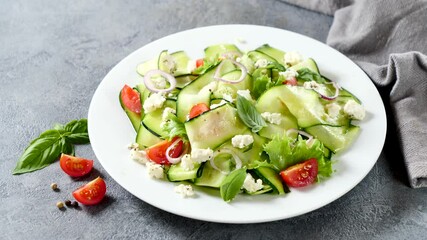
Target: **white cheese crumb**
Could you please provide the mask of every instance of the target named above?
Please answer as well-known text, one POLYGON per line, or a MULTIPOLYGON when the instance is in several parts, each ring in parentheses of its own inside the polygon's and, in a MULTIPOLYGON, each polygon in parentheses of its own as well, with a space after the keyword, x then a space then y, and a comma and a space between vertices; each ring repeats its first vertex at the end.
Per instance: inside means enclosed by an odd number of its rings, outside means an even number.
POLYGON ((190 197, 195 195, 193 189, 191 185, 187 185, 181 184, 174 188, 174 191, 179 194, 183 197, 186 198, 186 197, 190 197))
POLYGON ((246 89, 247 90, 237 90, 237 94, 245 98, 250 101, 253 101, 252 97, 250 93, 250 90, 246 89))
POLYGON ((303 59, 302 55, 297 52, 292 52, 292 51, 290 52, 286 52, 284 56, 284 60, 285 64, 287 64, 291 66, 295 65, 303 61, 303 59))
POLYGON ((253 136, 248 134, 249 135, 236 135, 231 139, 233 147, 239 148, 243 148, 253 143, 254 141, 254 140, 253 136))
POLYGON ((335 103, 330 103, 332 104, 327 104, 325 107, 329 116, 332 118, 336 118, 338 116, 341 109, 341 106, 335 103))
POLYGON ((311 89, 318 90, 320 88, 320 84, 319 84, 315 81, 306 81, 308 82, 304 82, 303 87, 306 89, 311 89))
POLYGON ((200 91, 200 92, 198 93, 203 95, 208 92, 213 92, 217 89, 218 83, 218 81, 213 81, 203 87, 200 91))
POLYGON ((238 57, 235 59, 237 60, 235 61, 240 63, 242 59, 239 57, 238 57))
POLYGON ((281 114, 279 113, 263 112, 265 113, 261 113, 261 115, 266 121, 271 123, 274 124, 279 125, 281 122, 281 114))
POLYGON ((233 103, 233 97, 229 94, 223 94, 222 98, 227 101, 231 103, 232 101, 233 103))
POLYGON ((247 173, 246 177, 243 184, 242 188, 252 193, 257 191, 263 188, 262 180, 260 179, 255 180, 252 176, 251 174, 247 173))
POLYGON ((154 111, 159 108, 161 108, 166 100, 164 96, 162 94, 158 93, 153 93, 145 100, 143 106, 145 113, 149 113, 154 111))
POLYGON ((189 171, 193 169, 194 169, 194 163, 192 159, 190 154, 185 154, 181 159, 181 166, 184 170, 189 171))
POLYGON ((194 60, 189 60, 187 63, 187 71, 191 73, 192 72, 197 68, 196 65, 196 61, 194 60))
POLYGON ((146 154, 147 153, 143 150, 133 149, 130 152, 130 156, 132 160, 136 161, 143 165, 147 163, 148 161, 146 154))
POLYGON ((352 118, 358 120, 363 120, 365 116, 366 113, 364 107, 359 104, 355 101, 353 100, 349 100, 344 106, 343 111, 352 118))
POLYGON ((201 149, 193 148, 191 152, 191 157, 194 162, 200 163, 205 162, 211 159, 213 155, 213 150, 209 149, 211 148, 205 149, 201 149))
POLYGON ((254 66, 257 68, 263 68, 267 66, 268 64, 268 63, 267 59, 259 59, 255 62, 254 66))
POLYGON ((166 67, 168 71, 168 72, 173 74, 177 69, 176 62, 175 62, 173 57, 170 55, 168 54, 164 56, 163 61, 164 67, 166 67))
POLYGON ((139 148, 139 144, 137 143, 131 143, 126 147, 130 150, 134 150, 132 149, 138 150, 139 148))
POLYGON ((152 178, 161 179, 164 177, 164 170, 162 166, 162 165, 154 163, 150 161, 147 161, 146 163, 147 171, 148 175, 152 178))
POLYGON ((156 88, 159 89, 165 89, 167 84, 167 82, 165 78, 161 76, 154 76, 156 77, 152 77, 151 80, 156 88))
POLYGON ((176 113, 175 109, 168 107, 166 107, 163 111, 162 116, 162 120, 164 121, 168 119, 169 114, 176 114, 176 113))
POLYGON ((214 109, 219 107, 223 105, 229 103, 227 101, 223 100, 222 100, 217 104, 212 104, 210 105, 210 109, 214 109))
POLYGON ((283 76, 286 80, 291 80, 291 79, 296 77, 298 76, 298 72, 293 69, 288 68, 285 72, 279 72, 279 75, 283 76))

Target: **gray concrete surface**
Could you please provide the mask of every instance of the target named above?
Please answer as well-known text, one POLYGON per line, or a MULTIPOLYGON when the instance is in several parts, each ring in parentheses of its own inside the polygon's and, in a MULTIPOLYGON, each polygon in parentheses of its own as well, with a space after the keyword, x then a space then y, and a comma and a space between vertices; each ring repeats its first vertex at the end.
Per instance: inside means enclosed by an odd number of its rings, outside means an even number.
POLYGON ((12 177, 11 172, 23 150, 30 140, 55 123, 64 123, 70 120, 87 116, 89 104, 93 94, 105 74, 120 60, 136 49, 156 39, 185 29, 216 24, 241 23, 264 25, 286 29, 307 35, 324 42, 333 18, 271 0, 256 0, 212 1, 208 0, 112 1, 79 0, 73 1, 44 1, 0 0, 0 7, 0 137, 0 239, 285 239, 424 239, 427 234, 427 189, 412 189, 408 187, 400 153, 397 149, 395 131, 390 127, 385 148, 374 168, 364 180, 350 192, 338 200, 316 211, 294 218, 270 223, 243 225, 233 225, 204 222, 180 217, 153 207, 134 197, 115 183, 100 165, 89 145, 77 146, 77 155, 95 159, 95 170, 90 176, 78 181, 72 180, 60 172, 58 162, 38 172, 12 177), (56 201, 71 198, 70 191, 98 175, 104 176, 108 186, 108 195, 101 205, 59 211, 55 206, 56 201), (53 192, 49 186, 51 182, 58 182, 61 192, 53 192))

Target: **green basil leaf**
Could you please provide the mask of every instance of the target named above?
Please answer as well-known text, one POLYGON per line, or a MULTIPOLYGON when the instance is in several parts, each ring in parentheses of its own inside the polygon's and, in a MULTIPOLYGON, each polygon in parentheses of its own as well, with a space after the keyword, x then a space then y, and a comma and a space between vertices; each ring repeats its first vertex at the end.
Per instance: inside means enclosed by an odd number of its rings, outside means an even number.
POLYGON ((229 202, 239 193, 242 186, 246 177, 246 169, 244 168, 240 168, 242 169, 237 169, 230 173, 223 181, 220 187, 220 194, 224 201, 229 202))
POLYGON ((243 97, 239 95, 238 94, 237 101, 237 111, 238 115, 240 118, 248 127, 252 129, 252 132, 256 132, 260 131, 263 127, 267 126, 266 122, 264 120, 250 101, 243 97))
POLYGON ((87 119, 81 119, 79 120, 74 120, 70 122, 66 125, 64 129, 71 134, 67 135, 69 136, 66 136, 68 142, 75 144, 86 144, 90 142, 87 130, 87 119))
POLYGON ((88 133, 74 133, 76 134, 71 134, 67 136, 66 137, 67 141, 68 141, 73 144, 86 144, 90 142, 88 133))
POLYGON ((62 149, 61 142, 62 136, 57 130, 49 131, 49 135, 47 135, 45 131, 44 135, 32 141, 30 145, 26 148, 23 154, 18 161, 17 165, 14 170, 12 174, 20 174, 30 172, 41 169, 47 166, 53 162, 57 159, 62 149), (54 131, 58 132, 55 134, 52 132, 54 131))
POLYGON ((67 154, 69 155, 73 155, 74 157, 75 153, 74 145, 67 141, 65 140, 67 139, 63 138, 61 140, 61 153, 67 154))
POLYGON ((31 141, 28 147, 24 151, 12 173, 15 174, 21 174, 38 170, 47 166, 54 162, 60 155, 62 153, 73 155, 75 154, 74 145, 72 144, 79 144, 88 143, 89 139, 87 131, 87 119, 82 119, 80 120, 73 120, 64 126, 60 124, 56 124, 53 129, 41 133, 39 137, 31 141))
POLYGON ((65 131, 75 134, 76 133, 87 133, 87 119, 81 119, 79 120, 74 120, 68 123, 65 127, 65 131))

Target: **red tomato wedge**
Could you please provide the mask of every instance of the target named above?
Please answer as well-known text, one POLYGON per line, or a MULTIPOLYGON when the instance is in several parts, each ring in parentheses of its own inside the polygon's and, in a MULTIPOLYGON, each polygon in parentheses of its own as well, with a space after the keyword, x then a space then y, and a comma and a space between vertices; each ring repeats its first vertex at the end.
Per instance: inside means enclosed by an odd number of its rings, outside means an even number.
POLYGON ((303 187, 312 184, 316 179, 318 172, 318 164, 316 158, 312 158, 303 162, 292 166, 280 172, 280 174, 284 182, 290 187, 296 187, 294 188, 303 187))
POLYGON ((120 97, 121 95, 121 100, 125 107, 129 109, 131 111, 135 113, 140 113, 142 106, 141 108, 140 96, 138 92, 127 85, 126 85, 122 88, 121 92, 120 97))
POLYGON ((73 197, 79 202, 85 205, 93 205, 97 204, 104 198, 106 191, 106 185, 104 180, 100 177, 98 177, 85 185, 79 188, 72 193, 73 197))
POLYGON ((200 103, 195 105, 191 108, 189 115, 190 120, 191 119, 198 116, 203 113, 210 110, 210 108, 204 103, 200 103))
MULTIPOLYGON (((167 149, 179 138, 175 138, 170 141, 165 140, 147 149, 146 150, 147 155, 150 160, 158 164, 166 165, 170 165, 171 164, 168 160, 166 156, 166 153, 167 149)), ((183 149, 183 141, 181 140, 176 144, 174 148, 169 151, 169 155, 171 158, 175 158, 179 157, 182 153, 183 149)))
POLYGON ((87 174, 92 170, 93 166, 93 160, 86 159, 72 156, 66 154, 62 154, 60 158, 60 166, 63 171, 67 174, 72 177, 79 177, 83 176, 87 174))
POLYGON ((198 68, 204 65, 204 60, 202 59, 197 59, 196 62, 196 68, 198 68))

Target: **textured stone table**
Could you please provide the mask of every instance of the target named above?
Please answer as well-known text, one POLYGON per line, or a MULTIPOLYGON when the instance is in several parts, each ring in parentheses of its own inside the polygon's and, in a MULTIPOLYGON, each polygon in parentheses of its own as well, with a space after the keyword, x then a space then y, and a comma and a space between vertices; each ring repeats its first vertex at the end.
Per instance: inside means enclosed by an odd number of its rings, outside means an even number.
POLYGON ((132 196, 112 180, 96 159, 89 145, 77 146, 77 155, 95 159, 95 170, 90 176, 75 182, 61 172, 57 163, 37 172, 13 177, 10 173, 28 142, 56 123, 65 123, 72 119, 86 117, 92 96, 103 77, 117 62, 139 47, 166 35, 191 28, 216 24, 241 23, 271 26, 286 29, 307 35, 324 42, 333 18, 271 0, 199 1, 195 0, 125 1, 38 1, 3 0, 0 4, 0 134, 0 219, 1 239, 239 239, 402 239, 424 239, 427 235, 427 189, 412 189, 408 187, 400 153, 397 150, 395 131, 390 126, 385 147, 377 163, 365 179, 350 192, 334 202, 316 211, 295 218, 263 224, 233 225, 204 222, 180 217, 155 208, 132 196), (70 198, 70 191, 98 175, 103 176, 108 183, 108 195, 101 205, 88 208, 58 210, 55 205, 56 201, 70 198), (51 182, 58 182, 61 192, 53 192, 49 186, 51 182))

